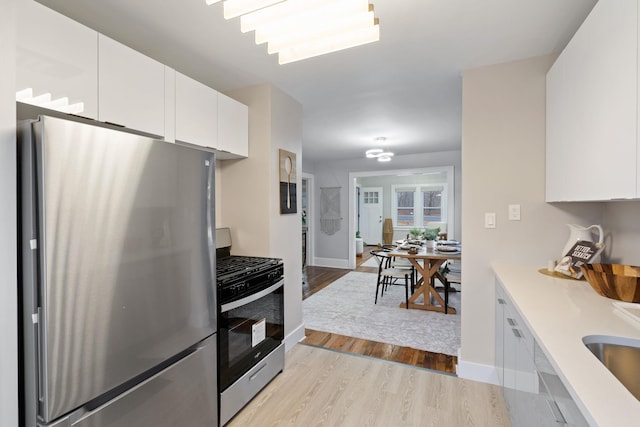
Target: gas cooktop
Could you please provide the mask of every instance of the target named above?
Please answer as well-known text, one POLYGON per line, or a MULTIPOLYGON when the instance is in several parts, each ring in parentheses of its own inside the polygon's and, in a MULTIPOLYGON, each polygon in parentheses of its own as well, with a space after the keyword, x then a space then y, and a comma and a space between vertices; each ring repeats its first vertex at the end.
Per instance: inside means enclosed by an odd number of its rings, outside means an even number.
POLYGON ((254 257, 246 256, 230 256, 216 259, 217 265, 216 271, 218 283, 223 283, 238 277, 248 276, 271 270, 275 267, 282 264, 282 260, 275 258, 254 257))

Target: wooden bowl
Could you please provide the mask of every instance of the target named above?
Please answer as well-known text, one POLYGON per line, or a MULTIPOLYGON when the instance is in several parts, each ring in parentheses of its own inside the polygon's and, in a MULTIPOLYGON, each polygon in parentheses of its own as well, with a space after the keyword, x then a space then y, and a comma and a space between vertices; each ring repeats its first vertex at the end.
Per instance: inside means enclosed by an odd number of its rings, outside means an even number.
POLYGON ((584 276, 595 291, 599 294, 606 297, 627 302, 640 303, 640 267, 620 264, 584 264, 580 266, 584 276))

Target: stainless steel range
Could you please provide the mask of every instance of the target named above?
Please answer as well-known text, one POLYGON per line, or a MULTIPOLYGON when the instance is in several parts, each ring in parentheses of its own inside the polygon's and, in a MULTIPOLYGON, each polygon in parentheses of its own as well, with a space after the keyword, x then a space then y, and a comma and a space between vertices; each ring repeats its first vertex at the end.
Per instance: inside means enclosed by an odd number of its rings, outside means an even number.
POLYGON ((231 237, 229 228, 216 229, 216 269, 219 309, 219 355, 220 425, 224 425, 284 368, 284 283, 283 264, 282 259, 231 255, 231 237))

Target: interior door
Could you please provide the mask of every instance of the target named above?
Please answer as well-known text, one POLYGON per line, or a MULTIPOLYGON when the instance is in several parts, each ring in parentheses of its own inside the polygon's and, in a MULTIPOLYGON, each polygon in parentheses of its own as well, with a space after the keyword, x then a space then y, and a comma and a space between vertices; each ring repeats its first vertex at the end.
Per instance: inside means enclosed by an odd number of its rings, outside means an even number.
POLYGON ((362 187, 360 193, 360 232, 365 244, 374 245, 383 242, 382 236, 383 220, 383 191, 382 187, 362 187))

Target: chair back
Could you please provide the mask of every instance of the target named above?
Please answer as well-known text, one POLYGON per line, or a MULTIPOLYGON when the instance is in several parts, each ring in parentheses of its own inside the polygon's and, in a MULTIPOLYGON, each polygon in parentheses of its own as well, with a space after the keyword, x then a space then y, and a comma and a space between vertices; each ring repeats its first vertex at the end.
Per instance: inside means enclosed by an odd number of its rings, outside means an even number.
POLYGON ((386 250, 371 250, 370 252, 372 256, 374 256, 378 264, 379 269, 379 273, 382 269, 390 267, 391 258, 386 250))

